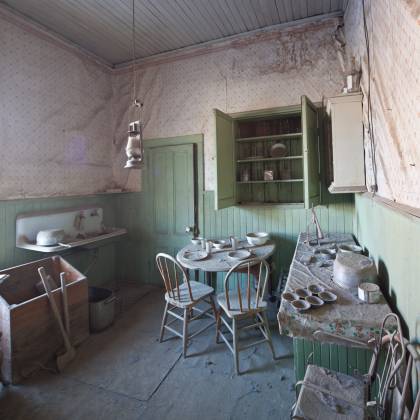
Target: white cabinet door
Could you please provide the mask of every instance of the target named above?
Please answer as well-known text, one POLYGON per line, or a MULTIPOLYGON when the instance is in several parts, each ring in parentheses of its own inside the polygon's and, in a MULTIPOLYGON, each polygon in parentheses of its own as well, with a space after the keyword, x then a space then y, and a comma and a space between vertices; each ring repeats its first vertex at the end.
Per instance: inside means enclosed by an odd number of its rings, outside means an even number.
POLYGON ((365 173, 362 116, 362 94, 347 94, 328 99, 327 111, 331 118, 332 140, 333 168, 333 181, 328 190, 332 193, 350 193, 367 191, 365 183, 365 173))

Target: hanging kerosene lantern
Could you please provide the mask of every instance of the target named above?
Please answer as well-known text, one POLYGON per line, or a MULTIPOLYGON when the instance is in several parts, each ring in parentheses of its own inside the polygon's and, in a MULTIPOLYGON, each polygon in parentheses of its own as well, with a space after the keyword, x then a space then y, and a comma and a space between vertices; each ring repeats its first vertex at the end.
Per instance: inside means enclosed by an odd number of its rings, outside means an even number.
POLYGON ((143 129, 142 112, 143 104, 139 100, 135 98, 136 92, 135 63, 135 0, 132 0, 132 56, 133 87, 132 100, 133 106, 136 112, 134 113, 139 115, 138 119, 129 123, 128 138, 126 149, 127 161, 124 168, 135 169, 141 169, 143 166, 144 155, 143 140, 143 129))
MULTIPOLYGON (((144 153, 143 142, 143 128, 141 119, 129 123, 128 138, 126 149, 127 160, 125 168, 134 169, 141 169, 143 166, 144 153)), ((142 108, 143 104, 136 100, 135 100, 133 105, 137 108, 142 108)))

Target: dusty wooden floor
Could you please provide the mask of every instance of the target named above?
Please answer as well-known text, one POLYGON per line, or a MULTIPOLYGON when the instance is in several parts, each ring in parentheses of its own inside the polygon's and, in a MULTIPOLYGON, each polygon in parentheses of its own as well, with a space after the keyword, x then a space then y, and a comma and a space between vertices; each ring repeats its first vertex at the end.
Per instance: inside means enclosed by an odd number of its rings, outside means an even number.
MULTIPOLYGON (((163 293, 155 288, 145 287, 140 290, 128 289, 123 293, 123 309, 113 327, 99 334, 92 335, 78 350, 78 358, 60 375, 47 371, 41 371, 27 379, 21 385, 5 387, 0 391, 0 420, 119 419, 180 419, 186 420, 225 419, 284 419, 288 417, 294 399, 293 378, 293 358, 288 356, 273 363, 268 347, 264 345, 249 349, 241 354, 241 370, 249 371, 240 376, 233 375, 233 359, 225 344, 215 344, 213 327, 194 339, 189 348, 191 356, 184 360, 181 356, 180 338, 159 343, 157 339, 163 306, 163 293)), ((291 355, 292 345, 289 339, 280 337, 277 331, 273 330, 277 355, 291 355)))

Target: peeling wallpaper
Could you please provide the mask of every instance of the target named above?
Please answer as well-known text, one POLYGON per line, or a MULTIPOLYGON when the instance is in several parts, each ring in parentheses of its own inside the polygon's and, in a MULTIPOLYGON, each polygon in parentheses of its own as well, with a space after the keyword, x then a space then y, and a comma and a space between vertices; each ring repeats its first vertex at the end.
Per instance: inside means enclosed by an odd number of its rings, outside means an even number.
POLYGON ((110 101, 112 97, 111 74, 99 67, 58 46, 0 18, 0 151, 1 155, 0 174, 0 199, 91 194, 106 189, 113 181, 111 154, 112 148, 112 130, 110 101))
MULTIPOLYGON (((370 42, 371 72, 371 98, 373 114, 373 128, 376 156, 378 195, 413 207, 420 208, 420 92, 419 74, 420 68, 420 4, 414 0, 382 0, 378 2, 367 0, 365 4, 367 26, 370 42)), ((354 57, 362 70, 362 88, 366 95, 368 91, 368 79, 366 47, 363 29, 363 15, 362 2, 358 0, 350 0, 344 19, 348 57, 354 57)), ((366 164, 368 185, 374 184, 372 165, 372 150, 370 146, 367 119, 367 98, 365 94, 364 104, 366 164)))
MULTIPOLYGON (((2 156, 0 170, 0 199, 31 197, 93 194, 116 186, 137 192, 141 187, 140 174, 136 171, 123 170, 129 117, 128 107, 131 101, 132 74, 127 70, 108 71, 75 54, 0 18, 0 38, 2 53, 0 64, 0 146, 2 156)), ((138 66, 136 73, 137 95, 144 103, 145 138, 158 138, 204 133, 205 175, 205 189, 214 189, 215 149, 213 107, 229 113, 295 104, 299 103, 301 95, 305 94, 313 101, 320 101, 322 97, 337 94, 343 85, 343 77, 332 37, 339 20, 335 18, 275 31, 229 44, 224 48, 204 54, 176 59, 156 65, 138 66)))
MULTIPOLYGON (((204 133, 205 175, 205 190, 213 190, 215 183, 215 130, 213 118, 213 107, 230 113, 296 104, 300 102, 300 96, 305 94, 313 101, 319 101, 325 96, 338 94, 343 86, 342 74, 332 37, 339 20, 333 19, 320 23, 297 27, 270 35, 269 39, 256 39, 215 52, 152 66, 140 68, 136 71, 137 96, 144 101, 145 138, 162 138, 200 133, 204 133)), ((121 169, 124 160, 123 149, 126 141, 127 121, 127 105, 130 101, 132 74, 126 72, 112 77, 114 95, 113 112, 115 117, 114 158, 114 178, 120 185, 136 188, 139 180, 134 177, 127 182, 127 173, 121 169)))

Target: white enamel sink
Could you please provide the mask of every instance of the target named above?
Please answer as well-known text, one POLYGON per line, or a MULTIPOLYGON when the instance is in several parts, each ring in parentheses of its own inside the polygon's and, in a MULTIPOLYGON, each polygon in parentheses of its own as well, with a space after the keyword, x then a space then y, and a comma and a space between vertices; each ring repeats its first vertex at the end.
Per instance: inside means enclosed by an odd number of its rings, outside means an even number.
POLYGON ((60 210, 49 212, 34 213, 19 215, 16 221, 16 247, 24 249, 46 253, 54 253, 78 247, 91 245, 127 234, 126 228, 104 227, 103 222, 103 209, 99 207, 84 208, 60 210), (62 243, 51 246, 41 246, 36 244, 36 235, 41 230, 56 228, 64 229, 66 235, 62 243), (75 225, 75 220, 82 215, 82 223, 78 226, 75 225))

